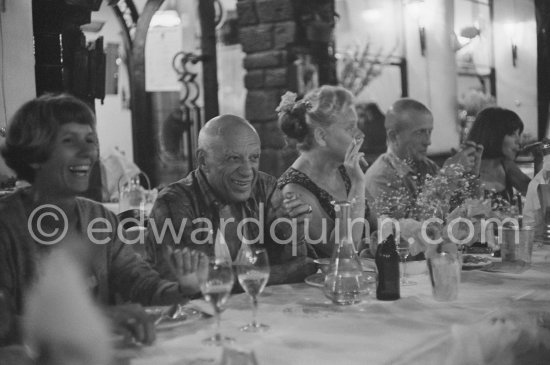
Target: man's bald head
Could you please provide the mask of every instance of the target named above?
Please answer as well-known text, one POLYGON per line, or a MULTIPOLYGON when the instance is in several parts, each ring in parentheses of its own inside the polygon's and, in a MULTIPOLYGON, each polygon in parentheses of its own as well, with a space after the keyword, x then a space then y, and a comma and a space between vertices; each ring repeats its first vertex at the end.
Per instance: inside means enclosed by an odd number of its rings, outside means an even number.
POLYGON ((242 118, 232 115, 222 115, 209 120, 199 132, 197 158, 198 167, 203 172, 206 179, 220 200, 227 202, 242 202, 250 197, 254 185, 257 179, 261 149, 259 136, 251 124, 242 118))
POLYGON ((247 136, 252 137, 253 134, 259 141, 259 137, 254 127, 249 122, 242 118, 231 114, 224 114, 210 119, 200 130, 198 138, 198 149, 207 151, 212 148, 220 148, 226 140, 230 139, 236 136, 247 136))
POLYGON ((392 130, 396 132, 412 127, 414 124, 417 116, 420 115, 427 114, 432 115, 431 111, 423 104, 416 100, 409 98, 403 98, 396 101, 390 108, 386 114, 385 123, 384 123, 386 131, 392 130))

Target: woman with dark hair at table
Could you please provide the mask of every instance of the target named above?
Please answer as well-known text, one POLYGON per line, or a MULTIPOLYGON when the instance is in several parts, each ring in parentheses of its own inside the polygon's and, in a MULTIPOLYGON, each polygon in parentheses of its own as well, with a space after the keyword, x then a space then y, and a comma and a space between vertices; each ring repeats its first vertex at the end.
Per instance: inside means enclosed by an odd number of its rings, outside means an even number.
MULTIPOLYGON (((299 196, 312 207, 308 228, 309 238, 314 241, 326 236, 325 243, 313 245, 319 257, 330 257, 333 247, 333 234, 335 213, 332 201, 347 200, 352 202, 351 219, 368 217, 368 211, 365 199, 365 174, 363 170, 367 165, 360 151, 364 135, 358 128, 358 119, 352 94, 343 87, 326 85, 311 91, 302 100, 296 101, 296 94, 286 92, 278 108, 280 128, 288 137, 296 142, 300 155, 286 172, 279 178, 278 185, 286 197, 289 194, 299 196)), ((367 237, 370 233, 363 224, 354 224, 352 233, 354 242, 358 244, 365 233, 367 237)))
MULTIPOLYGON (((98 147, 94 116, 92 110, 83 102, 69 95, 45 95, 26 103, 16 112, 9 126, 2 154, 8 166, 14 170, 19 178, 28 181, 31 185, 0 199, 0 291, 8 301, 8 306, 16 316, 21 316, 26 292, 38 278, 43 259, 56 249, 66 250, 83 268, 88 278, 90 292, 104 305, 115 304, 115 296, 125 301, 146 304, 167 304, 182 300, 184 296, 198 294, 197 264, 202 269, 206 268, 206 259, 202 254, 175 252, 172 257, 179 282, 164 281, 129 246, 125 246, 118 235, 118 222, 116 216, 99 203, 77 196, 88 189, 91 168, 98 159, 98 147), (183 266, 182 261, 193 262, 194 270, 183 266)), ((154 330, 144 311, 135 305, 105 307, 105 312, 117 327, 131 332, 138 341, 147 343, 154 339, 154 330)), ((13 340, 14 334, 0 333, 0 342, 13 340)))
POLYGON ((520 117, 511 110, 498 107, 487 107, 478 113, 468 136, 468 140, 483 145, 483 151, 480 170, 480 179, 487 193, 496 197, 501 197, 511 203, 514 199, 514 188, 525 196, 530 178, 521 171, 514 161, 520 148, 520 136, 524 129, 524 125, 520 117))

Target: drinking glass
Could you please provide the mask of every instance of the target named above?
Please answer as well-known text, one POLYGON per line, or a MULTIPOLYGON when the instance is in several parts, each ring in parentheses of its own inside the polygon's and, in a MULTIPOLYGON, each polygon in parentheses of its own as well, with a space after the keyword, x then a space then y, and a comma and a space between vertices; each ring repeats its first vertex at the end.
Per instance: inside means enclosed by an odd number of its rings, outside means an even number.
POLYGON ((434 252, 427 257, 427 262, 432 288, 432 292, 435 299, 439 301, 452 301, 457 299, 458 295, 458 289, 460 281, 461 266, 459 260, 458 255, 445 252, 434 252))
POLYGON ((209 263, 208 272, 206 277, 201 284, 201 291, 206 301, 211 303, 215 312, 216 320, 216 333, 212 336, 203 340, 204 344, 220 346, 234 341, 234 338, 223 336, 220 331, 221 313, 224 309, 224 305, 229 297, 234 283, 234 278, 232 268, 230 262, 217 260, 214 258, 210 258, 209 263))
POLYGON ((413 281, 408 280, 406 276, 407 261, 406 261, 410 253, 410 245, 408 241, 402 240, 397 247, 397 249, 402 265, 402 269, 400 283, 401 286, 407 286, 416 285, 417 283, 413 281))
POLYGON ((262 248, 254 248, 250 247, 249 249, 242 251, 237 260, 237 276, 240 284, 248 295, 251 297, 253 306, 253 315, 252 322, 240 328, 241 331, 248 332, 260 332, 269 329, 269 326, 261 323, 258 323, 256 319, 257 315, 258 302, 257 297, 262 292, 266 285, 270 274, 270 269, 268 257, 266 250, 262 248))

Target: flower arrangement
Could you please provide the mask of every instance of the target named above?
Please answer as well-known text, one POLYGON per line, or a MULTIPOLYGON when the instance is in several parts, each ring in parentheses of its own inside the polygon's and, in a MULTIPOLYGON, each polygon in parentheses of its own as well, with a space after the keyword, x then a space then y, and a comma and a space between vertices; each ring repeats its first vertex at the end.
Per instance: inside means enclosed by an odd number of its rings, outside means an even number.
MULTIPOLYGON (((489 218, 502 218, 517 216, 517 208, 506 201, 488 196, 480 197, 480 187, 477 178, 465 173, 464 168, 460 165, 453 164, 444 167, 435 176, 427 175, 423 183, 422 188, 417 197, 413 198, 401 179, 393 179, 393 188, 377 197, 372 207, 380 214, 397 220, 399 229, 397 233, 401 239, 409 242, 412 256, 424 251, 431 247, 441 249, 440 243, 457 243, 446 247, 445 250, 456 251, 457 244, 464 244, 469 245, 480 240, 482 236, 482 220, 489 218)), ((486 225, 486 237, 492 238, 492 230, 486 225)), ((386 237, 388 227, 382 227, 381 238, 386 237)))
POLYGON ((496 101, 493 96, 481 90, 475 88, 471 88, 463 93, 458 101, 458 114, 457 125, 460 135, 460 143, 464 142, 466 138, 478 112, 486 107, 496 105, 496 101))
POLYGON ((427 175, 422 189, 417 198, 414 214, 417 219, 427 219, 431 217, 437 217, 441 219, 446 219, 447 214, 467 199, 476 196, 478 191, 478 185, 470 174, 465 174, 464 166, 456 164, 451 164, 441 169, 439 174, 433 176, 427 175))
POLYGON ((464 92, 459 100, 459 109, 465 111, 468 116, 476 116, 478 112, 487 107, 496 104, 495 98, 491 95, 479 89, 472 88, 465 92, 464 92))
POLYGON ((381 47, 377 52, 373 53, 371 49, 371 44, 367 43, 363 48, 349 49, 344 52, 340 55, 342 66, 339 78, 341 85, 352 92, 355 96, 359 95, 372 80, 381 75, 383 69, 386 65, 390 64, 394 54, 397 49, 397 43, 385 56, 381 47))
MULTIPOLYGON (((407 218, 411 218, 419 220, 426 219, 430 217, 437 217, 443 220, 448 212, 466 198, 474 196, 477 192, 477 185, 474 180, 470 175, 464 173, 464 169, 461 165, 451 164, 441 169, 438 174, 433 176, 429 174, 425 177, 424 181, 418 181, 422 188, 417 197, 413 197, 409 189, 401 176, 406 174, 406 172, 397 172, 395 177, 388 185, 389 189, 385 192, 381 194, 375 199, 374 208, 379 214, 389 216, 396 219, 407 218)), ((405 164, 412 164, 412 161, 404 161, 405 164)), ((416 181, 420 177, 415 177, 416 181)))

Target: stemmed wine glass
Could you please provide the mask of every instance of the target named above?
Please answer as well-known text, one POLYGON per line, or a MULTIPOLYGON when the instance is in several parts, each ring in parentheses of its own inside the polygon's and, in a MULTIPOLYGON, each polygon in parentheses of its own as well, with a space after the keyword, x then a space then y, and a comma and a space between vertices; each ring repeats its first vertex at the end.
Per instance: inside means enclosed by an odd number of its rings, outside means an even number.
POLYGON ((253 305, 253 317, 252 322, 240 328, 241 331, 248 332, 258 332, 267 330, 270 326, 256 322, 258 304, 257 297, 262 292, 266 285, 270 274, 270 269, 267 251, 262 248, 249 247, 248 249, 241 251, 236 261, 237 267, 237 276, 239 282, 247 294, 251 297, 253 305))
POLYGON ((218 260, 214 258, 210 258, 206 277, 201 284, 201 291, 206 301, 211 303, 215 312, 216 320, 216 333, 212 336, 203 340, 204 344, 220 346, 234 341, 234 338, 223 336, 220 332, 221 312, 223 311, 225 303, 229 297, 234 283, 233 271, 230 262, 218 260))
POLYGON ((405 240, 401 240, 397 248, 398 253, 401 260, 403 271, 402 269, 400 283, 401 286, 405 286, 416 285, 417 283, 413 281, 408 280, 407 276, 406 275, 407 261, 406 261, 410 253, 410 244, 409 242, 405 240))

